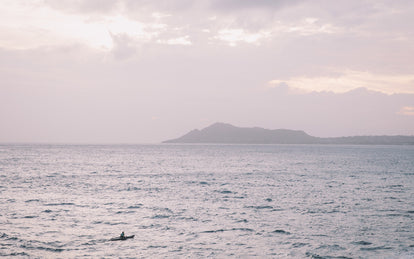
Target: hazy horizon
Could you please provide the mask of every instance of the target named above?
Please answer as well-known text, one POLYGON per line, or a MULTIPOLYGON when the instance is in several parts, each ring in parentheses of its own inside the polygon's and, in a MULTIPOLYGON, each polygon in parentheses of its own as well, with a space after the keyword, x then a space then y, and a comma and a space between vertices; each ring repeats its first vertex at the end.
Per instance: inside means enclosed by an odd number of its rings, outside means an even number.
POLYGON ((5 0, 0 8, 0 143, 106 143, 156 143, 181 136, 194 129, 201 129, 219 121, 241 127, 302 130, 315 137, 333 137, 363 135, 414 135, 414 36, 412 28, 414 21, 414 1, 329 1, 205 0, 135 1, 127 0, 111 1, 5 0))

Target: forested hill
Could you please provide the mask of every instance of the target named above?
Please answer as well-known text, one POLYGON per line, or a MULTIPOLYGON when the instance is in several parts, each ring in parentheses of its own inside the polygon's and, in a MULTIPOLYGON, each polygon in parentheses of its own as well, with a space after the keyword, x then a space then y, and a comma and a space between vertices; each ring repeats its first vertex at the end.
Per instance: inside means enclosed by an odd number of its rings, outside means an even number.
POLYGON ((278 129, 272 130, 255 127, 253 128, 243 128, 224 123, 216 123, 201 130, 196 129, 191 131, 183 136, 175 139, 165 141, 162 143, 212 143, 235 144, 355 144, 392 145, 414 145, 414 136, 358 136, 334 138, 322 138, 311 136, 303 131, 283 129, 278 129))

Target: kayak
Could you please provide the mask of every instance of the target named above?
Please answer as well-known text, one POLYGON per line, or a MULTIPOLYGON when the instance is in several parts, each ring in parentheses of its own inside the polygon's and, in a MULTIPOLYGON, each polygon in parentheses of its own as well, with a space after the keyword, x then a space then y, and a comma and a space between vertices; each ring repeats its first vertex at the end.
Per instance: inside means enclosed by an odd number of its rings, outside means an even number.
POLYGON ((119 241, 128 239, 133 238, 134 238, 135 235, 132 235, 130 236, 121 237, 111 238, 110 241, 119 241))

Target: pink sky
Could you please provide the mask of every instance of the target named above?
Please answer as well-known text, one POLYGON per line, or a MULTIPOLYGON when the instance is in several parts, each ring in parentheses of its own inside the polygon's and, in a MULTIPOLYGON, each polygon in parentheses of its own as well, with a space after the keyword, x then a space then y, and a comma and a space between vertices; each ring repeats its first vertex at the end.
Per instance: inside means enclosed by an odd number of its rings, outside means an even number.
POLYGON ((77 1, 57 0, 4 0, 0 9, 0 142, 119 143, 152 143, 177 137, 195 128, 202 128, 218 121, 245 127, 283 128, 303 130, 312 135, 322 137, 356 135, 414 135, 414 1, 333 1, 199 0, 131 1, 81 0, 77 1))

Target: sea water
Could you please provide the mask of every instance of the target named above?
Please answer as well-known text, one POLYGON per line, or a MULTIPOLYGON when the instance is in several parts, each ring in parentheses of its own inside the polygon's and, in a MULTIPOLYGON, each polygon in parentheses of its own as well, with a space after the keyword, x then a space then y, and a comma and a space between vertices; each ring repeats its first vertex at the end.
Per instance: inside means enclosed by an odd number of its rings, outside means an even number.
POLYGON ((81 257, 104 258, 112 257, 135 258, 254 258, 414 258, 414 146, 256 145, 198 145, 160 144, 149 145, 0 145, 0 256, 24 258, 77 258, 81 257), (136 238, 123 241, 108 241, 119 235, 122 231, 136 238))

